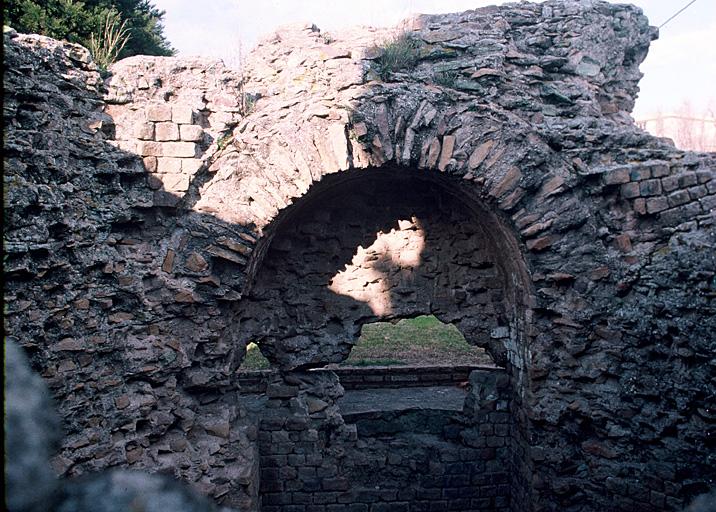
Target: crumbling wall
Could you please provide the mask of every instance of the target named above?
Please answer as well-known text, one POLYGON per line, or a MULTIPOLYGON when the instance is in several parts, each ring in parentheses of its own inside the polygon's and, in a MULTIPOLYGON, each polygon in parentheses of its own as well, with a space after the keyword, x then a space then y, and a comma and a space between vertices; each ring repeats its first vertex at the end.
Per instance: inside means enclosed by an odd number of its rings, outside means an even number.
MULTIPOLYGON (((197 363, 229 354, 226 368, 243 349, 225 344, 217 348, 216 302, 198 305, 186 288, 187 274, 200 281, 202 274, 185 269, 186 255, 179 250, 187 232, 163 206, 168 190, 156 191, 140 156, 117 147, 116 136, 123 131, 107 113, 104 84, 86 49, 43 37, 5 34, 4 116, 5 270, 6 332, 21 342, 56 397, 66 436, 52 463, 57 474, 71 477, 112 466, 169 471, 222 502, 246 508, 258 497, 255 479, 258 468, 252 427, 242 423, 241 408, 234 398, 200 385, 211 379, 192 376, 211 374, 211 364, 197 363), (196 349, 203 343, 212 344, 212 350, 196 349)), ((204 285, 226 297, 227 278, 222 284, 204 285)), ((238 235, 217 225, 211 232, 238 235)), ((198 237, 201 228, 191 230, 198 237)))
POLYGON ((432 313, 445 322, 455 323, 470 343, 495 348, 494 357, 503 365, 508 359, 501 339, 509 337, 510 325, 515 323, 508 303, 509 267, 490 233, 491 219, 481 219, 478 211, 470 209, 441 185, 439 180, 429 180, 420 173, 401 170, 387 170, 380 174, 347 173, 339 179, 326 178, 320 191, 314 191, 277 227, 265 259, 241 308, 239 321, 246 341, 255 341, 276 365, 292 367, 300 356, 301 365, 320 366, 345 359, 363 324, 380 319, 408 318, 432 313))
POLYGON ((260 429, 262 511, 271 512, 300 509, 361 511, 396 510, 406 511, 443 510, 510 511, 509 463, 510 449, 509 378, 501 369, 471 371, 464 407, 461 412, 420 407, 399 411, 381 411, 377 404, 370 413, 340 413, 338 402, 344 391, 332 372, 291 372, 270 382, 266 390, 267 402, 260 429))
MULTIPOLYGON (((233 391, 234 373, 243 356, 242 310, 267 261, 282 220, 331 174, 378 173, 387 169, 428 174, 495 219, 490 230, 507 265, 506 314, 515 321, 514 335, 499 339, 510 377, 511 506, 513 510, 678 510, 715 479, 709 431, 713 423, 711 362, 716 330, 713 304, 715 183, 713 154, 686 153, 635 128, 628 115, 637 91, 640 64, 655 33, 637 8, 600 2, 551 1, 416 18, 402 27, 415 40, 417 67, 379 74, 381 41, 394 34, 388 30, 358 30, 326 36, 313 27, 287 29, 262 42, 247 60, 246 81, 218 66, 160 58, 119 63, 106 86, 82 49, 43 38, 7 34, 5 41, 5 330, 21 342, 57 397, 67 436, 54 462, 58 472, 72 475, 115 465, 172 471, 221 501, 248 507, 257 506, 257 434, 233 391), (198 140, 175 140, 174 128, 193 131, 198 140), (244 93, 258 98, 251 112, 242 109, 244 93)), ((319 362, 310 349, 277 356, 286 368, 319 362)), ((350 325, 347 334, 324 357, 332 361, 350 345, 350 325)))

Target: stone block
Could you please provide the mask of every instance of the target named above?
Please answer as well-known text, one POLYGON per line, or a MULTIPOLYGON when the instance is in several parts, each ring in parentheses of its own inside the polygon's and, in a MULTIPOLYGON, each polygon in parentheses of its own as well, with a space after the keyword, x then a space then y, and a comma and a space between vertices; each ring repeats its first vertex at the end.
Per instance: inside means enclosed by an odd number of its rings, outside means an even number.
POLYGON ((108 143, 113 146, 123 151, 130 153, 144 155, 141 151, 142 147, 137 141, 131 140, 109 140, 108 143))
POLYGON ((515 188, 522 178, 522 174, 518 167, 511 167, 500 180, 491 186, 489 192, 490 195, 496 198, 500 198, 515 188))
POLYGON ((565 179, 561 176, 555 176, 544 183, 539 191, 538 195, 543 197, 547 197, 559 190, 561 186, 565 183, 565 179))
POLYGON ((668 202, 671 207, 675 207, 686 203, 690 201, 690 196, 686 190, 679 190, 668 195, 668 202))
POLYGON ((633 204, 633 208, 636 213, 640 215, 644 215, 647 213, 646 204, 646 199, 641 197, 636 199, 635 199, 633 204))
POLYGON ((157 172, 165 174, 168 173, 173 173, 178 174, 182 172, 182 159, 178 158, 162 157, 157 159, 157 172))
POLYGON ((700 205, 704 211, 708 212, 716 209, 716 195, 709 195, 699 200, 700 205))
POLYGON ((159 174, 149 174, 147 177, 147 183, 150 189, 154 190, 158 190, 162 188, 163 184, 162 180, 159 174))
POLYGON ((180 125, 179 128, 180 135, 180 139, 183 141, 197 142, 201 140, 205 131, 200 126, 196 125, 180 125))
POLYGON ((708 194, 708 191, 706 187, 702 185, 692 187, 687 190, 692 200, 700 199, 708 194))
POLYGON ((667 209, 669 206, 668 201, 666 197, 656 197, 654 198, 649 198, 646 202, 646 206, 647 212, 651 214, 660 212, 667 209))
POLYGON ((174 207, 178 204, 181 198, 176 194, 163 190, 157 190, 154 192, 153 203, 155 206, 174 207))
POLYGON ((162 183, 163 189, 170 192, 186 192, 189 187, 190 178, 188 175, 180 174, 159 174, 158 176, 162 183))
POLYGON ((470 170, 477 168, 485 159, 488 155, 491 149, 495 142, 490 140, 483 143, 474 150, 471 155, 468 162, 468 166, 470 170))
POLYGON ((157 171, 157 158, 153 156, 143 157, 143 163, 146 171, 150 173, 158 172, 157 171))
POLYGON ((146 117, 147 121, 161 122, 166 121, 170 121, 172 117, 172 110, 169 105, 161 104, 148 106, 146 112, 146 117))
POLYGON ((443 172, 445 171, 448 164, 452 156, 455 143, 455 136, 449 135, 443 136, 442 148, 440 154, 438 165, 438 169, 443 172))
POLYGON ((639 183, 632 182, 630 183, 626 183, 620 187, 622 197, 629 199, 639 197, 640 191, 639 183))
POLYGON ((155 127, 155 139, 158 141, 175 141, 179 140, 179 132, 178 125, 174 123, 170 122, 158 122, 155 127))
POLYGON ((164 156, 171 157, 181 157, 190 158, 196 156, 196 144, 189 142, 140 142, 138 150, 139 154, 143 156, 156 156, 160 157, 164 156))
POLYGON ((182 159, 181 166, 181 171, 182 173, 191 175, 196 174, 203 164, 201 160, 197 158, 189 158, 185 159, 182 159))
POLYGON ((202 272, 208 268, 208 264, 201 254, 196 252, 192 252, 187 258, 185 262, 185 267, 189 270, 193 272, 202 272))
POLYGON ((155 131, 155 124, 152 122, 139 122, 135 127, 134 134, 137 139, 144 140, 153 140, 155 131))
POLYGON ((330 491, 345 491, 349 489, 350 485, 348 479, 337 477, 339 478, 324 478, 321 485, 322 485, 323 490, 330 491))
POLYGON ((631 252, 632 248, 631 237, 625 233, 614 237, 614 242, 621 252, 631 252))
POLYGON ((698 179, 695 172, 689 172, 681 174, 678 178, 679 187, 682 188, 690 187, 697 184, 698 179))
POLYGON ((711 181, 716 173, 716 172, 712 171, 704 170, 700 170, 702 171, 696 171, 697 180, 699 184, 702 184, 711 181))
POLYGON ((675 190, 679 188, 678 181, 678 177, 674 176, 668 176, 661 179, 662 187, 663 191, 668 193, 675 190))
POLYGON ((602 180, 605 185, 612 185, 628 183, 630 180, 630 174, 629 169, 618 169, 604 174, 602 180))
POLYGON ((639 184, 640 196, 655 196, 661 194, 662 190, 661 183, 659 179, 648 179, 650 180, 643 181, 639 184))
POLYGON ((651 166, 651 174, 653 178, 660 178, 669 175, 670 169, 668 165, 664 164, 657 164, 651 166))
POLYGON ((186 105, 176 105, 171 108, 171 115, 170 119, 175 123, 180 124, 192 124, 193 120, 193 110, 190 106, 186 105))
POLYGON ((648 168, 638 168, 630 170, 630 181, 640 181, 645 180, 651 178, 651 170, 648 168))

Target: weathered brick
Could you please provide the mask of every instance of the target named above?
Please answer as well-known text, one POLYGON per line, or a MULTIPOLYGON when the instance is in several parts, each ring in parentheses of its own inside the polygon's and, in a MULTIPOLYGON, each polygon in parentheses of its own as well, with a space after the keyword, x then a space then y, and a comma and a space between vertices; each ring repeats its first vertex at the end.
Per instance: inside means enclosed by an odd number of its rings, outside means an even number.
POLYGON ((153 140, 155 132, 155 124, 151 122, 140 122, 135 127, 135 138, 142 140, 153 140))
POLYGON ((701 171, 696 171, 697 180, 699 184, 703 184, 707 182, 711 181, 716 173, 715 171, 703 170, 699 170, 701 171))
POLYGON ((651 166, 651 173, 652 177, 656 178, 660 178, 666 176, 668 176, 670 172, 670 167, 666 164, 657 164, 651 166))
POLYGON ((196 154, 196 144, 188 142, 140 142, 139 147, 139 154, 143 156, 155 156, 160 157, 164 156, 169 157, 194 157, 196 154))
POLYGON ((191 106, 185 105, 176 105, 171 108, 170 120, 175 123, 180 124, 184 124, 188 125, 192 124, 193 120, 193 110, 191 106))
POLYGON ((156 177, 158 177, 162 184, 163 189, 167 191, 182 193, 187 191, 189 187, 190 179, 189 175, 179 174, 157 174, 156 177))
POLYGON ((152 156, 147 156, 149 157, 143 157, 143 163, 145 168, 147 172, 152 173, 157 172, 157 158, 152 156))
POLYGON ((679 190, 668 195, 668 202, 671 207, 675 207, 686 203, 690 201, 690 197, 687 191, 683 190, 679 190))
POLYGON ((679 186, 678 181, 678 177, 674 176, 668 176, 661 179, 662 187, 664 192, 670 192, 676 190, 679 186))
POLYGON ((160 122, 165 121, 171 121, 171 107, 168 105, 158 104, 160 105, 151 105, 147 107, 146 112, 146 117, 148 121, 160 122))
POLYGON ((716 195, 710 195, 702 198, 699 201, 702 207, 703 211, 708 212, 716 209, 716 195))
POLYGON ((654 198, 649 198, 646 203, 647 212, 651 214, 660 212, 669 208, 669 204, 667 198, 663 197, 658 197, 654 198))
POLYGON ((204 130, 200 126, 196 125, 179 125, 180 140, 185 141, 198 142, 202 140, 204 134, 204 130))
POLYGON ((608 172, 602 175, 602 180, 605 185, 609 185, 624 184, 630 182, 630 170, 626 168, 622 168, 608 172))
POLYGON ((697 176, 695 172, 687 172, 678 176, 679 188, 686 188, 697 184, 697 176))
POLYGON ((155 139, 158 141, 175 141, 179 140, 179 130, 177 124, 170 122, 160 122, 155 124, 155 139))
POLYGON ((642 181, 639 186, 640 194, 642 196, 654 196, 658 195, 662 193, 662 189, 661 185, 660 180, 656 179, 649 179, 651 180, 642 181))
POLYGON ((636 199, 635 199, 633 203, 633 208, 636 213, 640 215, 644 215, 647 213, 646 204, 646 199, 641 197, 636 199))
POLYGON ((622 197, 629 199, 639 197, 640 193, 640 188, 639 183, 633 182, 623 184, 620 189, 622 197))
POLYGON ((166 157, 157 158, 157 172, 162 173, 170 173, 177 174, 181 173, 182 167, 182 159, 178 158, 166 157))
POLYGON ((694 200, 698 199, 707 195, 708 191, 706 187, 702 185, 698 186, 692 187, 688 189, 689 196, 690 196, 692 200, 694 200))
POLYGON ((646 167, 644 168, 632 169, 630 172, 630 181, 640 181, 645 180, 651 178, 651 172, 650 168, 646 167))

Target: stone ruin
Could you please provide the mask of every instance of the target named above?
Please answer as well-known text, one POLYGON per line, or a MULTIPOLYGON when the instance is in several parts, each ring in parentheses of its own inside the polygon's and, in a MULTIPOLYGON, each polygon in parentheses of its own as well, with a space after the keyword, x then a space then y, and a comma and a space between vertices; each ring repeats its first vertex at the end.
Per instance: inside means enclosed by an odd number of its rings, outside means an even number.
POLYGON ((250 55, 241 73, 204 59, 133 57, 116 63, 105 80, 84 48, 38 36, 6 33, 4 42, 5 330, 20 343, 55 398, 65 435, 50 464, 63 479, 115 467, 172 475, 224 506, 255 512, 579 511, 680 510, 713 487, 716 473, 714 386, 716 255, 714 226, 716 154, 683 152, 635 127, 629 114, 638 91, 639 67, 657 33, 637 7, 594 1, 549 0, 412 18, 396 30, 365 28, 325 35, 314 26, 288 27, 265 39, 250 55), (403 417, 349 414, 339 406, 344 389, 337 372, 320 367, 345 360, 365 323, 410 317, 428 313, 458 327, 469 343, 487 349, 499 368, 472 371, 463 406, 449 415, 413 411, 403 417), (249 341, 256 341, 274 366, 258 402, 243 394, 238 372, 249 341), (408 38, 417 63, 413 69, 385 69, 382 47, 395 36, 408 38))

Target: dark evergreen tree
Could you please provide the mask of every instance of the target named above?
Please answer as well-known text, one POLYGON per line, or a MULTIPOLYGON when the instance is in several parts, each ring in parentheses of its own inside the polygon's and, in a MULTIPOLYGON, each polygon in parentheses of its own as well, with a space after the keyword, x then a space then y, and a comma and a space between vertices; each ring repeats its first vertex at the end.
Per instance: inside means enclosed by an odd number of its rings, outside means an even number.
POLYGON ((150 0, 3 0, 4 24, 12 26, 17 31, 27 33, 36 33, 81 44, 89 48, 91 36, 101 37, 107 18, 112 15, 118 16, 120 22, 126 22, 129 39, 120 53, 119 58, 140 54, 164 56, 173 55, 175 51, 163 35, 162 19, 165 13, 154 6, 150 0))

